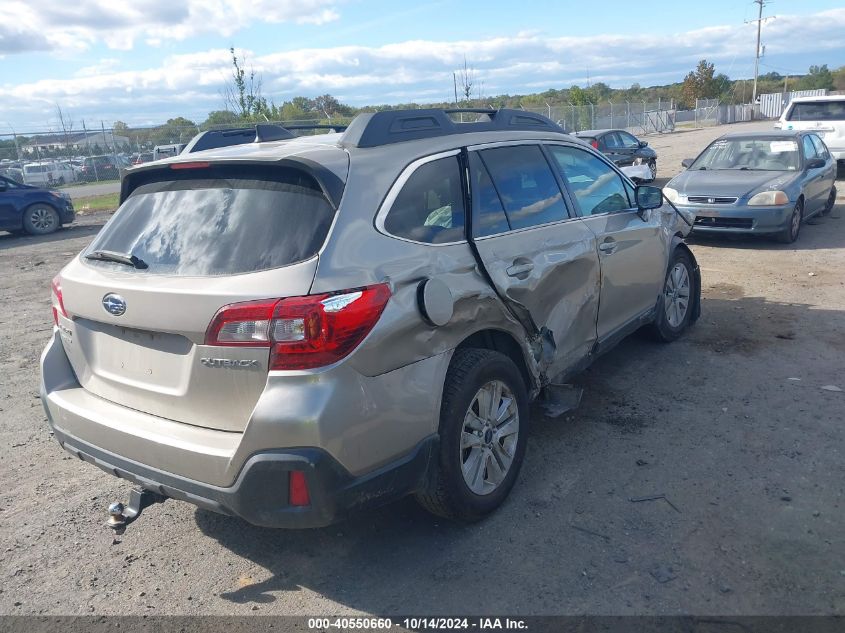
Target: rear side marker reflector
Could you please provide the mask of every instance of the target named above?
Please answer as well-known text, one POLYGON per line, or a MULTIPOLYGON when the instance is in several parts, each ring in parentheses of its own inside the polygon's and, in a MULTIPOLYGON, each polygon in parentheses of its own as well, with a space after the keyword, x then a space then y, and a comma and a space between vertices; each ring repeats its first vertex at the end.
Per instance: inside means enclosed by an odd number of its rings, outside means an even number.
POLYGON ((289 504, 293 506, 310 506, 310 496, 304 471, 295 471, 290 471, 289 480, 289 504))
POLYGON ((376 324, 390 297, 389 288, 386 284, 332 293, 237 303, 222 307, 211 321, 206 334, 206 346, 228 346, 269 347, 271 351, 269 369, 274 370, 288 370, 309 369, 325 366, 341 360, 357 347, 376 324))

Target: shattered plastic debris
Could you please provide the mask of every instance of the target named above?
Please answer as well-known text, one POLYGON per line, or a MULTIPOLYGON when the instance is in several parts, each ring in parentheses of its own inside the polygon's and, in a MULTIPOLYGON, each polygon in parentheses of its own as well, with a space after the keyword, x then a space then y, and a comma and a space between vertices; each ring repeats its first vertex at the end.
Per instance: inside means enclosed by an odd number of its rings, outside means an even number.
POLYGON ((824 390, 832 392, 842 392, 842 389, 837 386, 833 385, 826 385, 821 387, 822 390, 824 390))
POLYGON ((542 397, 536 402, 542 409, 546 416, 552 418, 556 418, 567 412, 577 408, 582 397, 583 389, 569 384, 550 384, 545 387, 542 397))

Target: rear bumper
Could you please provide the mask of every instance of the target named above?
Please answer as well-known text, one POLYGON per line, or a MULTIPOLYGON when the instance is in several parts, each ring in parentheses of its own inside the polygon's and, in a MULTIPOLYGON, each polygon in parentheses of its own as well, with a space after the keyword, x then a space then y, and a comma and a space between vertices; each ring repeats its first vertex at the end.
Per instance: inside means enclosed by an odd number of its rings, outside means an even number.
POLYGON ((41 357, 41 399, 56 438, 67 451, 105 470, 168 497, 183 500, 217 512, 239 516, 256 525, 280 527, 309 527, 329 524, 354 509, 389 501, 417 490, 436 439, 439 392, 435 388, 438 375, 441 383, 450 354, 436 356, 373 378, 359 376, 356 382, 349 380, 352 369, 341 364, 321 374, 268 378, 268 385, 243 432, 223 431, 185 424, 147 414, 98 397, 81 387, 70 365, 57 329, 41 357), (308 508, 287 506, 288 474, 292 469, 305 471, 312 503, 308 508))
POLYGON ((692 233, 699 234, 774 234, 783 230, 790 223, 793 203, 784 206, 762 207, 756 207, 725 205, 725 207, 716 209, 712 206, 686 205, 676 205, 681 212, 688 218, 695 218, 692 233))
POLYGON ((214 486, 148 467, 99 448, 68 434, 53 424, 48 409, 48 416, 56 438, 64 449, 82 460, 92 464, 111 474, 169 498, 185 501, 214 512, 239 517, 254 525, 275 528, 309 528, 326 526, 356 511, 383 504, 420 490, 430 461, 435 456, 438 438, 435 434, 423 440, 407 455, 364 476, 354 477, 326 452, 315 448, 269 450, 254 455, 247 460, 234 484, 228 487, 214 486), (288 480, 290 471, 304 471, 311 504, 305 507, 291 506, 288 501, 288 480))

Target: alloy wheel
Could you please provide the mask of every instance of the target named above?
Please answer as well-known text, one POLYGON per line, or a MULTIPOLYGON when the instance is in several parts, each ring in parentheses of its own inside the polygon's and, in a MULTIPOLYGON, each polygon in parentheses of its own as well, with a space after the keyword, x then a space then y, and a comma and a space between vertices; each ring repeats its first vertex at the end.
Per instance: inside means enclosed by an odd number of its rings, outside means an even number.
POLYGON ((44 207, 38 207, 31 212, 30 219, 33 226, 40 231, 47 231, 53 227, 55 223, 55 217, 52 211, 44 207))
POLYGON ((496 490, 505 478, 512 464, 516 450, 519 430, 519 415, 516 399, 508 386, 500 380, 493 380, 482 386, 475 395, 465 415, 461 434, 460 451, 461 466, 464 480, 472 492, 479 495, 487 495, 496 490))
POLYGON ((689 272, 683 263, 679 262, 674 265, 667 278, 664 293, 664 308, 667 321, 672 328, 678 328, 683 322, 689 307, 691 290, 691 282, 689 272))

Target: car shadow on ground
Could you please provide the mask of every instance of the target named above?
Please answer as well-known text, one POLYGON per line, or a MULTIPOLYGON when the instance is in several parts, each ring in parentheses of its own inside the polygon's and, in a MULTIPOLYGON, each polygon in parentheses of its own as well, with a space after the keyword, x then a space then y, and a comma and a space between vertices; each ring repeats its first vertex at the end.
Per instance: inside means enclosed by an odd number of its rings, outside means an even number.
MULTIPOLYGON (((827 405, 817 404, 825 392, 807 383, 788 383, 786 376, 804 376, 824 364, 818 355, 845 353, 845 346, 836 333, 845 327, 845 313, 745 296, 742 288, 721 286, 705 295, 703 317, 681 340, 666 346, 639 335, 631 336, 574 380, 585 392, 578 410, 555 419, 532 415, 528 455, 514 492, 498 512, 478 524, 463 526, 431 516, 409 498, 325 528, 299 531, 263 529, 200 509, 194 515, 201 533, 262 569, 251 568, 220 591, 219 598, 235 603, 270 604, 285 592, 310 591, 350 608, 370 613, 557 613, 594 608, 597 612, 656 612, 664 603, 687 612, 778 612, 811 600, 812 584, 799 591, 787 581, 825 561, 824 536, 796 531, 791 537, 801 544, 772 562, 769 554, 781 548, 772 535, 791 528, 779 493, 764 494, 763 486, 777 490, 777 470, 787 468, 792 482, 840 466, 837 455, 845 446, 841 435, 833 440, 821 417, 836 418, 835 393, 827 405), (747 363, 775 372, 784 404, 773 416, 758 420, 747 402, 753 383, 738 385, 732 367, 747 363), (738 575, 732 558, 717 554, 726 544, 743 555, 743 570, 738 575), (815 419, 808 426, 801 423, 802 397, 814 403, 815 419), (800 443, 814 460, 790 459, 787 449, 800 443), (667 492, 669 502, 633 503, 636 497, 667 492), (811 359, 795 360, 798 347, 812 345, 811 359), (695 391, 678 394, 680 384, 697 385, 695 391), (743 480, 732 477, 739 468, 743 480)), ((833 509, 839 488, 815 487, 807 505, 829 508, 835 526, 845 511, 833 509)))
POLYGON ((54 242, 61 242, 70 239, 92 237, 99 231, 108 219, 108 216, 87 218, 84 223, 77 223, 64 227, 53 233, 41 236, 23 235, 8 233, 0 233, 0 251, 54 242))

